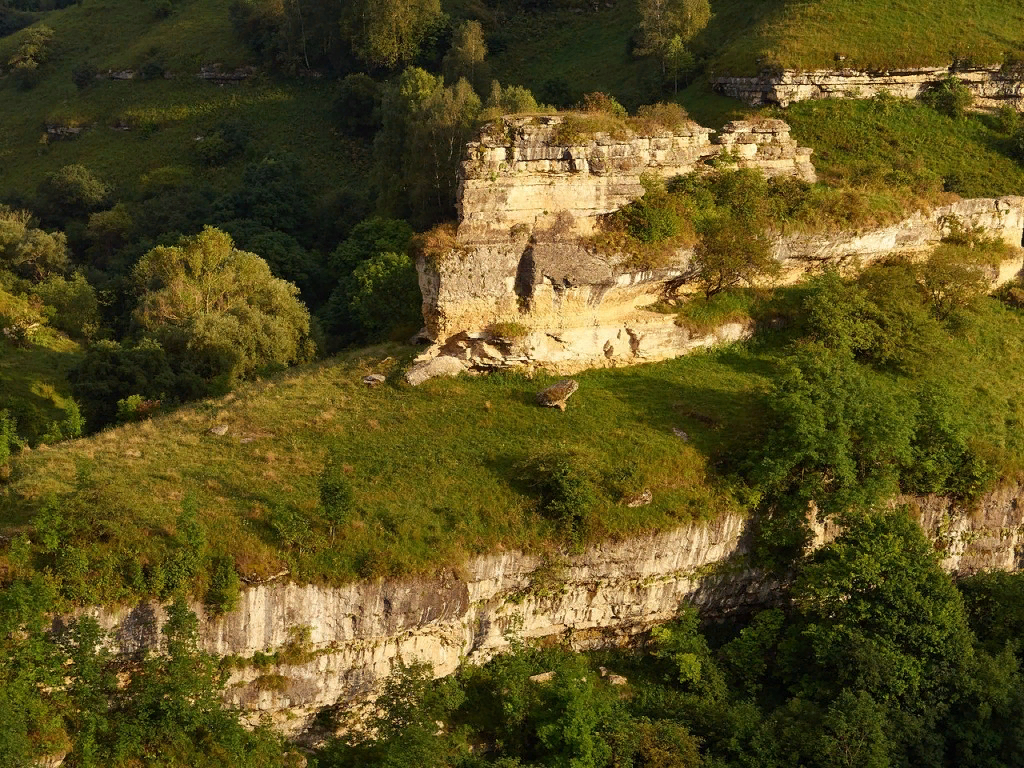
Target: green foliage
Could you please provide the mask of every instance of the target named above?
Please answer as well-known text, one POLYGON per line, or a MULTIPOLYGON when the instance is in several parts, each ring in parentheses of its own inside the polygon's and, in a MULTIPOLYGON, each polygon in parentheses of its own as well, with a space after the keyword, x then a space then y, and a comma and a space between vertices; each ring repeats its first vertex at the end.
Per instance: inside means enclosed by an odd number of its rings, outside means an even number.
POLYGON ((16 51, 7 62, 7 67, 14 75, 20 87, 27 89, 31 88, 38 84, 41 79, 44 66, 52 55, 55 44, 55 31, 48 26, 42 24, 31 27, 20 36, 20 43, 16 51))
POLYGON ((406 221, 375 217, 356 224, 347 239, 336 248, 329 258, 329 269, 338 279, 337 285, 320 314, 325 329, 342 343, 385 338, 393 327, 410 325, 418 321, 420 299, 415 267, 406 255, 413 236, 413 230, 406 221))
POLYGON ((489 68, 485 61, 488 51, 483 27, 479 21, 472 20, 463 22, 454 29, 451 47, 444 59, 443 65, 444 75, 447 82, 457 82, 461 79, 466 79, 478 93, 484 93, 485 85, 490 81, 489 68))
POLYGON ((380 128, 380 106, 382 86, 365 73, 355 73, 346 76, 340 83, 334 105, 334 110, 342 131, 348 135, 369 138, 380 128))
POLYGON ((148 252, 136 265, 133 275, 140 297, 133 318, 143 332, 153 335, 171 355, 187 361, 206 382, 221 377, 228 382, 274 365, 288 365, 311 357, 308 312, 296 297, 296 286, 272 276, 266 262, 255 254, 237 250, 229 235, 209 226, 198 236, 180 239, 178 246, 160 246, 148 252))
POLYGON ((669 663, 678 682, 686 691, 708 699, 717 699, 726 695, 726 684, 721 672, 713 659, 707 642, 698 630, 699 622, 697 612, 693 607, 684 605, 673 622, 653 629, 651 636, 654 648, 653 655, 669 663))
POLYGON ((415 264, 407 254, 385 252, 374 255, 360 264, 352 273, 352 293, 349 298, 349 310, 366 340, 379 340, 385 338, 390 329, 399 328, 411 329, 414 333, 421 320, 419 303, 420 291, 415 264))
POLYGON ((12 455, 22 448, 22 442, 18 436, 16 427, 17 423, 7 410, 0 410, 0 477, 6 477, 3 474, 8 463, 12 455))
POLYGON ((76 273, 69 279, 59 275, 52 276, 34 288, 34 292, 39 295, 45 305, 44 311, 50 326, 58 329, 75 338, 88 339, 95 335, 99 328, 101 320, 99 302, 96 291, 81 273, 76 273))
POLYGON ((241 588, 241 583, 235 568, 234 560, 230 556, 220 555, 213 558, 211 564, 211 578, 210 585, 204 597, 204 603, 214 615, 228 613, 236 609, 240 600, 241 588))
POLYGON ((795 348, 782 375, 766 400, 770 427, 763 443, 754 450, 749 462, 753 482, 768 493, 763 502, 768 513, 762 523, 760 555, 768 560, 798 556, 807 541, 806 517, 812 501, 824 515, 839 513, 889 497, 898 490, 900 473, 911 464, 915 409, 912 401, 885 382, 871 376, 855 362, 848 349, 832 350, 817 342, 802 342, 795 348))
POLYGON ((937 83, 920 97, 927 105, 941 114, 954 119, 962 119, 973 102, 973 95, 969 88, 958 78, 954 76, 950 76, 937 83))
POLYGON ((79 164, 65 165, 58 170, 47 175, 38 190, 40 203, 49 215, 60 220, 75 217, 80 217, 104 207, 108 201, 112 190, 110 186, 105 183, 84 166, 79 164))
POLYGON ((351 483, 346 475, 344 464, 338 448, 331 448, 326 458, 319 479, 319 511, 330 527, 330 534, 333 542, 336 528, 342 527, 351 521, 354 510, 354 495, 351 483))
POLYGON ((940 568, 931 544, 904 507, 892 511, 847 517, 843 534, 814 554, 793 585, 793 599, 797 614, 792 644, 786 648, 788 659, 783 662, 798 690, 813 698, 831 698, 844 689, 867 691, 876 701, 897 703, 910 712, 927 712, 933 707, 946 706, 952 689, 961 681, 957 677, 968 670, 973 656, 972 641, 961 598, 949 577, 940 568))
POLYGON ((74 395, 83 404, 90 427, 96 429, 114 421, 120 411, 119 403, 135 396, 142 400, 156 401, 186 393, 181 388, 185 383, 172 370, 165 351, 158 342, 145 338, 136 344, 124 344, 102 339, 89 347, 83 360, 68 374, 74 395))
POLYGON ((15 211, 0 204, 0 267, 28 279, 40 281, 52 275, 58 275, 68 270, 69 256, 66 237, 62 232, 46 232, 36 227, 33 217, 27 211, 15 211))
POLYGON ((374 160, 373 183, 377 192, 378 208, 393 215, 405 216, 408 210, 416 224, 426 226, 442 219, 452 217, 458 165, 462 160, 463 148, 473 134, 483 104, 468 81, 461 79, 451 85, 419 68, 409 67, 385 90, 381 105, 382 127, 374 141, 374 160))
POLYGON ((1009 647, 1018 655, 1024 651, 1021 640, 1024 629, 1024 576, 1019 572, 1011 573, 991 571, 974 574, 958 581, 957 586, 963 597, 970 625, 980 645, 994 655, 1009 647))
POLYGON ((696 283, 708 298, 728 288, 739 285, 755 286, 761 282, 777 278, 781 273, 781 266, 772 253, 769 241, 763 234, 739 218, 727 218, 710 223, 695 249, 692 262, 696 283))
POLYGON ((540 495, 540 509, 543 514, 556 521, 568 531, 579 534, 586 524, 588 516, 597 500, 597 494, 592 480, 581 457, 563 447, 559 447, 534 454, 522 464, 520 472, 525 482, 540 495))
POLYGON ((441 8, 439 0, 384 0, 380 2, 359 0, 346 9, 341 19, 342 29, 357 56, 370 67, 392 69, 409 64, 416 59, 425 40, 436 24, 441 21, 441 8))

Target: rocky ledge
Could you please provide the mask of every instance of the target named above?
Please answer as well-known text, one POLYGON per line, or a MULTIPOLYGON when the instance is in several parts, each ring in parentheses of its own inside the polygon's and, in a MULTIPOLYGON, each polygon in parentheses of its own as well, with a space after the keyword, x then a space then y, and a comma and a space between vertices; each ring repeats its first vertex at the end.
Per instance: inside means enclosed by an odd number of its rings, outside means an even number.
MULTIPOLYGON (((708 616, 768 604, 779 596, 779 584, 747 566, 746 518, 726 511, 705 522, 683 525, 673 530, 595 545, 580 554, 506 552, 474 558, 457 571, 416 579, 362 582, 335 588, 284 583, 245 588, 239 609, 221 617, 205 616, 201 605, 193 606, 201 618, 201 641, 209 652, 240 657, 227 691, 228 704, 242 708, 254 723, 267 714, 281 731, 301 736, 321 708, 356 703, 389 673, 395 660, 430 662, 437 676, 449 674, 462 662, 479 663, 506 649, 513 639, 557 638, 577 650, 628 644, 631 638, 673 617, 682 601, 694 603, 708 616), (244 662, 256 653, 283 652, 271 669, 244 662)), ((971 511, 942 498, 907 499, 943 557, 942 566, 957 576, 985 569, 1016 570, 1024 557, 1024 486, 993 492, 971 511)), ((114 631, 118 651, 129 654, 156 643, 164 613, 161 606, 148 603, 128 608, 97 610, 101 623, 114 631)), ((830 539, 836 530, 819 526, 818 541, 830 539)))
POLYGON ((794 102, 815 99, 871 98, 885 92, 895 97, 909 99, 916 98, 942 80, 952 75, 958 78, 974 94, 976 107, 992 108, 1008 105, 1018 110, 1024 110, 1024 79, 1021 72, 994 66, 974 68, 935 67, 885 71, 868 71, 852 69, 768 72, 752 77, 719 76, 711 81, 716 90, 753 106, 774 104, 785 107, 794 102))

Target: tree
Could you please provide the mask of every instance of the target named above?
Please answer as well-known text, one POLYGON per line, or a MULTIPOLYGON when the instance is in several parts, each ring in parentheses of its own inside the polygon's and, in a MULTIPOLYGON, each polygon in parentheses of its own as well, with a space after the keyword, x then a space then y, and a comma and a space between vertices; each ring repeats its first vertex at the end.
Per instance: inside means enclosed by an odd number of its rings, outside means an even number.
POLYGON ((754 285, 765 279, 776 279, 781 273, 781 266, 772 253, 769 241, 758 229, 736 218, 729 217, 711 223, 694 250, 692 265, 696 281, 708 298, 728 288, 741 284, 754 285))
POLYGON ((812 700, 831 701, 845 689, 867 692, 876 702, 897 707, 915 714, 948 707, 949 698, 974 656, 963 600, 947 574, 940 568, 934 549, 905 507, 892 510, 846 516, 844 533, 816 552, 795 581, 792 596, 797 615, 791 640, 784 644, 786 658, 781 661, 796 689, 812 700))
POLYGON ((376 255, 359 265, 353 273, 354 289, 349 301, 350 312, 366 337, 371 340, 382 340, 390 330, 415 325, 411 330, 415 332, 422 320, 421 309, 421 298, 416 268, 411 258, 405 253, 384 252, 376 255))
POLYGON ((688 43, 702 30, 706 27, 711 18, 711 13, 709 0, 638 0, 641 21, 639 25, 640 41, 637 51, 640 55, 656 55, 662 61, 662 74, 667 74, 670 62, 679 58, 678 48, 688 43), (678 38, 678 43, 673 42, 678 38))
POLYGON ((84 216, 103 207, 106 203, 112 189, 82 165, 72 164, 63 167, 45 177, 39 188, 41 202, 49 214, 62 218, 71 218, 84 216))
POLYGON ((443 62, 445 77, 447 82, 454 83, 464 78, 471 84, 478 93, 482 93, 484 84, 488 82, 489 74, 485 61, 488 51, 482 26, 479 21, 472 20, 463 22, 455 29, 451 47, 443 62))
POLYGON ((421 49, 421 45, 442 17, 440 0, 355 0, 343 15, 341 21, 342 29, 357 56, 370 66, 377 68, 392 69, 415 60, 421 49))
POLYGON ((971 248, 952 244, 942 244, 935 248, 918 271, 918 281, 928 298, 932 311, 941 320, 947 319, 953 312, 971 307, 990 290, 992 281, 986 269, 993 266, 991 261, 971 248))
POLYGON ((137 394, 147 400, 159 400, 183 395, 180 381, 171 368, 166 352, 154 339, 144 339, 135 344, 100 339, 88 347, 84 358, 68 375, 75 398, 82 403, 90 428, 97 429, 115 421, 118 401, 137 394))
POLYGON ((296 296, 299 290, 291 283, 273 277, 266 262, 257 255, 236 249, 229 235, 209 226, 198 235, 182 238, 177 246, 160 246, 149 251, 136 265, 133 276, 140 296, 133 318, 140 331, 157 339, 172 356, 188 360, 190 368, 208 381, 219 377, 228 382, 274 365, 289 365, 311 357, 313 350, 309 335, 309 313, 296 296))
POLYGON ((382 104, 382 128, 374 142, 374 185, 378 193, 378 208, 393 215, 404 215, 408 210, 417 223, 427 227, 441 218, 453 217, 458 168, 466 142, 470 139, 482 107, 480 100, 465 78, 446 88, 442 78, 435 77, 420 68, 409 68, 386 90, 382 104))
POLYGON ((9 270, 20 276, 36 281, 41 281, 52 275, 64 274, 69 266, 69 256, 66 236, 61 232, 46 232, 36 227, 33 217, 26 211, 16 211, 0 204, 0 268, 9 270))
POLYGON ((337 117, 342 131, 348 135, 370 138, 380 126, 380 112, 381 86, 365 73, 355 73, 346 76, 341 82, 334 104, 334 111, 337 117))
POLYGON ((329 271, 336 276, 337 283, 327 303, 319 312, 325 330, 343 344, 368 339, 391 328, 394 322, 411 322, 413 312, 419 313, 420 300, 414 267, 409 271, 411 260, 406 265, 399 255, 406 253, 414 232, 405 220, 374 217, 356 224, 348 238, 329 256, 329 271), (376 266, 359 268, 373 259, 376 266), (398 291, 394 296, 385 293, 393 288, 398 291), (374 303, 378 298, 382 302, 379 306, 374 303))

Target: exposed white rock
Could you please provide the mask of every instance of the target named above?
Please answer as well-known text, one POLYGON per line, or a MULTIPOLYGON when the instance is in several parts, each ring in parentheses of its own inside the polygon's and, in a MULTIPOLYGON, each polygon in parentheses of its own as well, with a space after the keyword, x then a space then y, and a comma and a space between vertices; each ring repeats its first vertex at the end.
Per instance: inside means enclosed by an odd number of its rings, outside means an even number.
POLYGON ((443 355, 430 358, 414 364, 406 373, 405 378, 410 385, 417 386, 432 378, 456 376, 466 371, 466 364, 451 356, 443 355))
MULTIPOLYGON (((472 559, 458 572, 427 578, 356 583, 334 588, 286 583, 251 586, 244 590, 238 610, 220 617, 206 616, 202 605, 192 606, 201 617, 201 641, 207 651, 248 657, 258 651, 271 652, 290 643, 297 628, 309 627, 308 661, 275 668, 287 681, 281 690, 263 690, 256 682, 264 672, 254 667, 234 671, 228 691, 228 703, 244 708, 254 722, 267 713, 282 731, 299 734, 321 707, 356 700, 386 677, 397 659, 432 663, 437 676, 452 673, 461 662, 479 663, 508 648, 511 638, 534 639, 556 636, 576 649, 612 646, 673 617, 684 599, 711 614, 772 601, 778 585, 744 566, 745 518, 727 512, 708 523, 696 523, 665 532, 594 545, 581 554, 549 557, 507 551, 472 559)), ((943 568, 961 575, 988 568, 1019 569, 1024 551, 1024 487, 990 493, 972 513, 942 498, 905 499, 916 508, 923 527, 943 553, 943 568)), ((103 626, 114 629, 116 649, 128 653, 156 644, 165 614, 160 605, 145 603, 134 607, 106 608, 96 613, 103 626)), ((836 535, 835 527, 821 527, 820 543, 836 535)))
POLYGON ((850 69, 805 71, 787 70, 777 73, 768 72, 752 77, 718 77, 711 80, 716 90, 752 105, 775 104, 785 107, 794 102, 815 99, 871 98, 885 91, 896 98, 914 99, 946 77, 954 75, 974 94, 977 106, 989 108, 1010 105, 1019 111, 1024 109, 1024 85, 1019 74, 994 66, 977 68, 952 70, 948 67, 917 68, 888 71, 866 71, 850 69))

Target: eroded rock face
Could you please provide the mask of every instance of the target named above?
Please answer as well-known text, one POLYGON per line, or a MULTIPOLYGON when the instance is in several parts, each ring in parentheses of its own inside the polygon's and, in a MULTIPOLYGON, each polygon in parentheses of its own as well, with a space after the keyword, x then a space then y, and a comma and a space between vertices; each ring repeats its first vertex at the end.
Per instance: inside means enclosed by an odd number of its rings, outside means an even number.
POLYGON ((788 69, 780 73, 767 73, 754 77, 719 77, 712 80, 716 90, 752 105, 775 104, 785 107, 794 102, 815 99, 871 98, 883 92, 899 98, 914 99, 952 73, 974 94, 976 106, 991 108, 1009 105, 1018 110, 1024 110, 1024 83, 1020 74, 994 67, 951 70, 948 66, 875 72, 847 69, 800 72, 788 69))
MULTIPOLYGON (((201 618, 201 641, 208 652, 245 656, 285 649, 304 627, 309 635, 301 655, 276 666, 272 674, 284 676, 272 688, 260 684, 267 672, 254 667, 235 669, 227 693, 228 704, 243 708, 254 723, 266 713, 282 732, 302 734, 320 708, 357 701, 387 676, 396 660, 429 662, 438 676, 452 673, 461 662, 480 663, 507 648, 512 638, 535 639, 555 636, 577 650, 626 644, 652 626, 670 620, 685 599, 711 616, 768 604, 777 599, 779 584, 746 566, 746 519, 728 511, 705 523, 693 523, 670 531, 592 546, 581 554, 549 556, 507 552, 473 558, 457 573, 448 572, 429 578, 356 583, 335 588, 283 583, 246 588, 237 611, 221 617, 204 616, 202 605, 193 606, 201 618)), ((988 495, 973 512, 942 498, 908 499, 951 573, 965 575, 984 569, 1017 570, 1024 559, 1024 487, 1012 487, 988 495)), ((117 649, 127 654, 155 645, 165 615, 161 606, 150 604, 96 612, 104 627, 115 629, 117 649)), ((824 525, 819 532, 819 543, 836 536, 835 528, 824 525)))
POLYGON ((527 234, 555 227, 560 217, 567 218, 578 232, 590 233, 600 215, 613 212, 645 194, 639 179, 646 172, 665 178, 692 172, 727 150, 735 154, 739 167, 759 167, 769 176, 793 176, 814 182, 815 173, 810 161, 811 149, 799 148, 789 135, 789 126, 781 120, 737 121, 729 124, 713 139, 714 131, 691 122, 680 128, 650 136, 603 133, 576 135, 562 115, 533 117, 507 117, 486 126, 477 141, 469 143, 461 169, 457 205, 460 217, 459 238, 463 244, 506 243, 517 227, 527 234))
MULTIPOLYGON (((694 123, 652 136, 575 133, 562 116, 505 118, 484 129, 477 141, 470 143, 461 170, 458 204, 460 219, 454 248, 417 259, 426 336, 435 343, 421 360, 451 357, 470 370, 526 365, 568 374, 587 368, 665 360, 713 344, 745 338, 752 329, 735 323, 699 336, 676 324, 676 316, 650 311, 649 307, 692 281, 692 251, 684 249, 665 256, 658 269, 635 266, 625 254, 599 250, 589 238, 602 217, 639 198, 645 192, 640 177, 650 173, 664 178, 709 168, 709 161, 759 169, 767 175, 814 180, 810 149, 798 147, 784 121, 732 122, 717 134, 694 123), (495 328, 517 326, 516 338, 507 338, 495 328)), ((938 244, 954 219, 1019 246, 1024 232, 1024 197, 959 201, 876 230, 776 237, 773 250, 789 281, 825 264, 866 263, 894 252, 924 250, 938 244)), ((1021 260, 1005 264, 999 279, 1006 280, 1020 272, 1021 260)))

